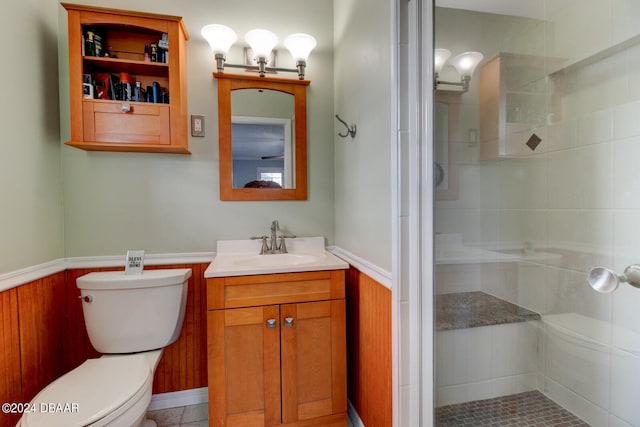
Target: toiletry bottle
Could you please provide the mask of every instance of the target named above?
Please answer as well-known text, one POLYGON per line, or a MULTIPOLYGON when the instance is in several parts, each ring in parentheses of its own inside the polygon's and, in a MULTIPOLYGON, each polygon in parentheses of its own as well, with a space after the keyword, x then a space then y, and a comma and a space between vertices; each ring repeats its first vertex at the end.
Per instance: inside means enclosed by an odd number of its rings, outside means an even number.
POLYGON ((151 59, 149 53, 149 47, 150 46, 146 45, 144 47, 144 61, 147 62, 151 62, 151 59))
POLYGON ((142 93, 141 81, 137 81, 136 80, 135 85, 134 93, 132 97, 132 101, 143 102, 144 100, 142 93))

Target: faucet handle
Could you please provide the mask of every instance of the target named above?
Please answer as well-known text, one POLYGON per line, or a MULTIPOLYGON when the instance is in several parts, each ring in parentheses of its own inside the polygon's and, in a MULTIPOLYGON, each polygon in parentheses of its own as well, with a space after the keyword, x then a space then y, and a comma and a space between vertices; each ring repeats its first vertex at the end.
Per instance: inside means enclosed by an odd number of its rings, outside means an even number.
POLYGON ((288 253, 288 252, 285 241, 286 238, 296 238, 296 236, 294 235, 282 235, 284 234, 280 235, 280 243, 278 249, 281 253, 288 253))
POLYGON ((269 253, 269 248, 267 242, 268 236, 264 235, 262 236, 257 236, 259 237, 254 236, 250 237, 250 240, 258 240, 258 239, 262 240, 262 244, 260 254, 265 254, 269 253))
POLYGON ((278 249, 280 252, 281 253, 288 253, 285 242, 285 237, 286 236, 282 235, 280 237, 280 243, 278 249))

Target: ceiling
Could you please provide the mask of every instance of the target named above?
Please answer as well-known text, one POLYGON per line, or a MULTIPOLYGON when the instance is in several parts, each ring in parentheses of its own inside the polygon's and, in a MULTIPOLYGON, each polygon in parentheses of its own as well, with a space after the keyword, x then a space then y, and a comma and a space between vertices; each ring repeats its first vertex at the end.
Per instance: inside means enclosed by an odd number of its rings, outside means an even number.
POLYGON ((234 160, 261 160, 263 156, 279 156, 284 154, 284 126, 275 124, 245 123, 232 123, 232 156, 234 160))
POLYGON ((489 13, 538 19, 544 19, 546 2, 542 0, 435 0, 436 6, 450 8, 461 9, 489 13))

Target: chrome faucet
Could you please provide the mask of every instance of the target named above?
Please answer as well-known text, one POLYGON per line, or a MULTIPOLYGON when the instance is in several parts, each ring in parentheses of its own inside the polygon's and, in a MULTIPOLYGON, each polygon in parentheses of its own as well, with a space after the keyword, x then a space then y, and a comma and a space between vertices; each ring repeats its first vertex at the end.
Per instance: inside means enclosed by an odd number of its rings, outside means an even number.
POLYGON ((270 228, 270 247, 272 251, 278 250, 277 245, 277 234, 280 230, 279 224, 277 220, 273 220, 271 225, 270 228))
POLYGON ((277 220, 273 220, 270 227, 270 236, 265 235, 257 237, 252 237, 249 239, 255 240, 259 239, 262 240, 262 244, 260 254, 282 254, 288 252, 286 247, 285 240, 287 238, 294 238, 297 236, 286 236, 282 234, 277 220))

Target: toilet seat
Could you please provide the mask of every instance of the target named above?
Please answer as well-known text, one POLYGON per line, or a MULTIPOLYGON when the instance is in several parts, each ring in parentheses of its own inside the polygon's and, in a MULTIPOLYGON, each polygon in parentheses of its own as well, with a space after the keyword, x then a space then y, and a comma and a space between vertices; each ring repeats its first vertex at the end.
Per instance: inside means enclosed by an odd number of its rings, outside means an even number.
POLYGON ((97 359, 90 359, 45 387, 30 403, 36 412, 28 412, 23 415, 20 426, 25 427, 80 427, 96 423, 107 424, 112 415, 124 406, 134 405, 145 392, 150 396, 154 366, 150 366, 148 356, 144 353, 104 357, 97 359), (61 404, 52 408, 51 404, 61 404))

